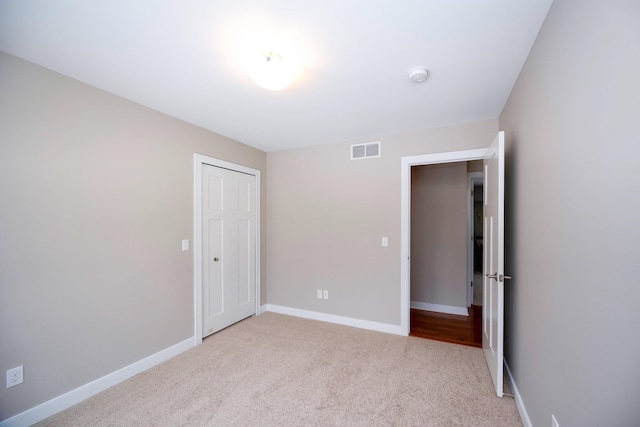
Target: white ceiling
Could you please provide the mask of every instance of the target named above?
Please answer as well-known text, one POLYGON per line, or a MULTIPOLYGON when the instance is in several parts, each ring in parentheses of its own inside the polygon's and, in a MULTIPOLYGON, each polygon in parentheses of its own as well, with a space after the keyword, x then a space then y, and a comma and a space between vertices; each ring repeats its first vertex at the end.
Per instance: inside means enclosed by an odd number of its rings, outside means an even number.
POLYGON ((271 151, 364 138, 498 117, 553 0, 193 0, 171 1, 147 0, 0 0, 0 50, 17 56, 154 109, 266 151, 271 151), (300 65, 302 74, 295 84, 283 91, 273 92, 258 87, 246 77, 244 70, 247 55, 254 49, 274 48, 300 65), (407 78, 408 69, 422 64, 431 72, 426 83, 411 83, 407 78))

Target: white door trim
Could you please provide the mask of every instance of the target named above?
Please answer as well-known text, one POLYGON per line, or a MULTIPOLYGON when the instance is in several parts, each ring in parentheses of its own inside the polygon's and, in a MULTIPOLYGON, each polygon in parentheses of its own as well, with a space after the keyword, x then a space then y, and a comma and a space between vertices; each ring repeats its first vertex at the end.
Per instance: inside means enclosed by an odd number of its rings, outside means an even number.
POLYGON ((487 152, 486 148, 479 149, 411 156, 401 158, 401 266, 400 327, 402 335, 408 336, 410 329, 410 238, 411 167, 421 165, 479 160, 484 159, 487 152))
POLYGON ((202 314, 202 165, 206 164, 256 176, 256 198, 255 202, 256 210, 256 261, 255 265, 256 289, 256 303, 255 314, 260 314, 260 208, 260 171, 255 169, 195 153, 194 156, 194 234, 193 238, 194 258, 194 342, 195 346, 202 342, 203 329, 202 314))

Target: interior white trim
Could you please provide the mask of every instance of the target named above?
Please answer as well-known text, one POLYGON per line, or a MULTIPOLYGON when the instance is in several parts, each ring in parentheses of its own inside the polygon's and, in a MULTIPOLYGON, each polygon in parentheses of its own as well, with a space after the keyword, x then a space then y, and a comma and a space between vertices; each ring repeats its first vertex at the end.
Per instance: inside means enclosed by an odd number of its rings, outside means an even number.
POLYGON ((260 297, 260 225, 261 221, 260 212, 260 202, 261 198, 260 193, 260 171, 255 169, 211 157, 195 153, 194 158, 194 251, 194 344, 198 346, 202 341, 203 330, 202 321, 202 229, 202 202, 201 198, 202 194, 202 164, 206 164, 256 176, 256 198, 255 202, 256 208, 256 269, 255 273, 256 281, 256 298, 255 315, 261 313, 260 297))
POLYGON ((183 341, 134 363, 77 388, 0 422, 0 427, 24 427, 32 425, 74 405, 135 375, 151 368, 193 347, 194 343, 193 337, 183 341))
POLYGON ((522 421, 524 426, 525 427, 534 427, 529 417, 525 406, 514 379, 507 363, 504 360, 504 365, 507 376, 511 390, 514 395, 514 399, 522 421))
POLYGON ((411 156, 401 158, 401 249, 400 253, 401 259, 401 289, 400 326, 401 334, 408 336, 410 327, 410 219, 411 185, 411 167, 420 165, 444 163, 467 161, 483 159, 486 156, 487 148, 479 149, 411 156))
POLYGON ((465 316, 469 316, 468 309, 467 307, 463 307, 446 305, 434 304, 415 301, 411 301, 410 308, 429 311, 450 314, 465 316))
POLYGON ((315 320, 359 328, 398 335, 402 335, 401 326, 353 318, 300 309, 270 304, 265 304, 266 311, 298 317, 315 320))

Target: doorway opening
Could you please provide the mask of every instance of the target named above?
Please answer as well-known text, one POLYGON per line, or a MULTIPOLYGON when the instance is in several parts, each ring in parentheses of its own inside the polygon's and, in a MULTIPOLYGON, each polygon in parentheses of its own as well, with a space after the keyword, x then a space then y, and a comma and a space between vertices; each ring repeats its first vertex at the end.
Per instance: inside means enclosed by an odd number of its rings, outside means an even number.
MULTIPOLYGON (((412 168, 417 166, 474 161, 484 159, 487 153, 487 149, 470 150, 405 157, 401 159, 401 259, 401 330, 404 335, 409 335, 411 319, 411 219, 412 168)), ((468 274, 466 261, 462 268, 464 277, 468 274)), ((466 309, 467 304, 463 303, 463 310, 462 314, 467 314, 466 309)), ((468 293, 463 290, 463 297, 466 302, 468 293)), ((466 236, 466 230, 463 229, 463 235, 466 236)), ((465 286, 470 282, 465 279, 465 286)), ((463 253, 469 249, 463 249, 463 253)))
POLYGON ((484 285, 482 313, 482 348, 498 398, 503 396, 504 326, 504 280, 511 279, 504 273, 504 204, 505 136, 503 131, 499 131, 489 146, 483 149, 450 152, 401 158, 401 242, 400 253, 401 259, 400 328, 403 335, 408 335, 410 330, 411 240, 411 167, 420 165, 459 162, 483 159, 484 183, 483 207, 484 249, 483 263, 484 285))
POLYGON ((473 276, 476 269, 482 270, 482 190, 483 166, 481 160, 412 166, 411 171, 411 194, 410 247, 412 260, 410 274, 410 335, 478 347, 482 347, 482 311, 480 306, 482 298, 482 282, 473 276))

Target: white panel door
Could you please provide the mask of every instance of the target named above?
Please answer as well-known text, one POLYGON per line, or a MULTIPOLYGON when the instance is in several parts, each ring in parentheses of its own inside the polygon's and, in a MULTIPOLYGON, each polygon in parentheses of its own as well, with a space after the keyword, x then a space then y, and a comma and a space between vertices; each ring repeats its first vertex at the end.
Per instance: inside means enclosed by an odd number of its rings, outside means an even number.
POLYGON ((202 289, 203 338, 243 319, 255 314, 256 300, 256 232, 257 228, 256 199, 256 177, 245 173, 203 164, 202 171, 202 289))
POLYGON ((504 154, 504 132, 499 132, 488 151, 484 163, 484 241, 483 274, 484 281, 483 306, 482 346, 496 391, 500 398, 503 394, 503 341, 504 319, 504 154))

